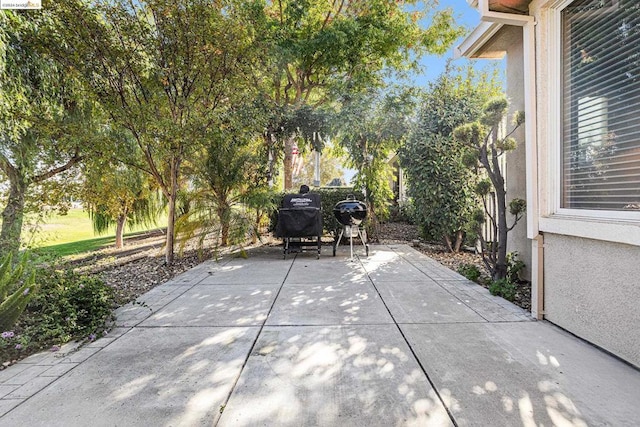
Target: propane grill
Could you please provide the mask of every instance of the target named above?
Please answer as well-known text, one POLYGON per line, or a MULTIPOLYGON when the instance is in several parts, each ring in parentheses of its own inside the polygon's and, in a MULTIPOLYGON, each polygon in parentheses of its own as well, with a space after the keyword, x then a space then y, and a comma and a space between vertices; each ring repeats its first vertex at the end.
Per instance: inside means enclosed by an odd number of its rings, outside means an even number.
POLYGON ((351 258, 353 258, 353 236, 359 237, 365 248, 366 256, 368 256, 369 248, 366 237, 366 231, 361 226, 362 222, 366 219, 367 213, 367 208, 364 202, 356 200, 353 195, 349 195, 346 200, 338 202, 334 207, 333 212, 335 217, 343 227, 334 242, 333 247, 333 256, 335 256, 337 247, 343 236, 349 238, 350 244, 350 250, 351 258))

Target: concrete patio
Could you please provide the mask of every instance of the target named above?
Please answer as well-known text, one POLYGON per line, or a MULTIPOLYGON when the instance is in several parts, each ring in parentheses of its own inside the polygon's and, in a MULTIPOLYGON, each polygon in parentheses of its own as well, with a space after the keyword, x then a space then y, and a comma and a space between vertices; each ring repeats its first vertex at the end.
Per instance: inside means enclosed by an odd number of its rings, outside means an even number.
POLYGON ((319 260, 310 252, 283 259, 280 247, 254 249, 249 257, 206 262, 143 295, 138 302, 118 309, 117 329, 81 349, 63 348, 60 352, 37 354, 0 372, 0 426, 452 426, 533 426, 638 425, 640 418, 640 371, 546 322, 532 320, 527 313, 406 245, 372 246, 370 256, 349 259, 348 247, 340 247, 335 258, 326 246, 319 260))

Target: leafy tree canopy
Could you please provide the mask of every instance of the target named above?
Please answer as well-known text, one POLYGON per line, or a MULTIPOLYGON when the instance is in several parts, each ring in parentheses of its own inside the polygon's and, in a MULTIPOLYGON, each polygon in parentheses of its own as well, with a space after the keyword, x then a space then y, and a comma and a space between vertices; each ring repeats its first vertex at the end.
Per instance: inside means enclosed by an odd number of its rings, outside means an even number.
POLYGON ((453 138, 453 130, 459 125, 479 117, 484 102, 491 96, 499 92, 500 88, 495 79, 486 73, 477 73, 470 67, 465 69, 448 66, 447 70, 432 84, 422 98, 418 119, 408 139, 400 150, 401 162, 406 171, 408 184, 408 194, 412 199, 416 208, 417 220, 424 235, 431 238, 442 239, 453 252, 460 248, 465 231, 472 231, 471 216, 476 204, 473 189, 475 174, 465 165, 465 157, 469 149, 453 138))
POLYGON ((45 186, 50 190, 56 189, 56 178, 79 162, 102 138, 101 124, 103 117, 92 97, 84 90, 75 72, 56 61, 47 49, 52 23, 48 16, 28 14, 22 11, 1 11, 0 16, 0 171, 8 183, 8 197, 2 214, 3 220, 0 242, 4 249, 16 249, 19 245, 25 208, 30 201, 41 207, 45 201, 52 204, 58 201, 52 193, 63 196, 64 192, 49 191, 46 199, 35 200, 28 196, 41 193, 33 190, 37 186, 45 186))

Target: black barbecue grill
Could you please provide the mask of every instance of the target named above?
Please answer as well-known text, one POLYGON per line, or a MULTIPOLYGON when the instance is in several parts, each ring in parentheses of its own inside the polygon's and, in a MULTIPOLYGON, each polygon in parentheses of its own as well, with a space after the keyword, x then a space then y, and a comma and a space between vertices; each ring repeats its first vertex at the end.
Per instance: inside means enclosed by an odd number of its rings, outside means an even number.
POLYGON ((302 194, 289 194, 284 196, 282 206, 278 212, 278 221, 276 229, 276 235, 283 238, 284 250, 284 259, 288 253, 301 252, 310 247, 317 248, 317 258, 319 258, 321 251, 321 240, 323 228, 322 223, 321 202, 320 195, 315 193, 306 193, 302 194))
POLYGON ((367 207, 365 203, 357 200, 353 195, 349 195, 346 200, 338 202, 334 207, 333 212, 335 217, 343 226, 333 245, 333 256, 335 256, 337 247, 343 236, 350 238, 350 248, 351 258, 353 258, 353 239, 354 235, 360 238, 361 242, 365 246, 366 256, 369 254, 369 248, 366 237, 366 232, 361 226, 362 222, 366 219, 367 213, 367 207))

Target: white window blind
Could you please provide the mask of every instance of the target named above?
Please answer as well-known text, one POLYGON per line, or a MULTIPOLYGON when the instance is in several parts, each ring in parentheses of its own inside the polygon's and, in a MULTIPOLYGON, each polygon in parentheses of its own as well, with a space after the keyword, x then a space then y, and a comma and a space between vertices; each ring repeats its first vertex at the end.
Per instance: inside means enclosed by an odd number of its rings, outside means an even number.
POLYGON ((561 208, 620 211, 629 210, 640 210, 640 0, 576 0, 562 11, 562 49, 563 57, 562 80, 562 166, 563 182, 561 208))

